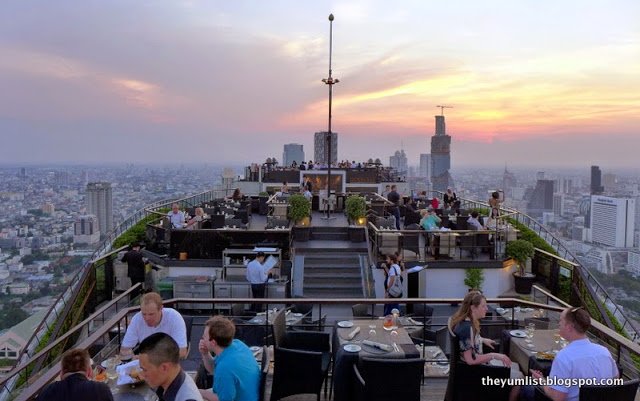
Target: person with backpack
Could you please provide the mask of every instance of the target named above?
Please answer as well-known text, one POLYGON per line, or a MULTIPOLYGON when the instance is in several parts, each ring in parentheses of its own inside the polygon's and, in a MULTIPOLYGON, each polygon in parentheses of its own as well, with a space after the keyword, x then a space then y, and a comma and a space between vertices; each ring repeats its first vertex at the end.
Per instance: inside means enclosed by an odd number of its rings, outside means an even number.
MULTIPOLYGON (((385 272, 385 298, 402 298, 403 294, 402 287, 403 278, 402 277, 402 268, 398 261, 398 257, 394 254, 387 255, 385 266, 383 265, 385 272)), ((384 309, 384 316, 389 315, 393 309, 399 309, 399 303, 386 303, 384 309)))

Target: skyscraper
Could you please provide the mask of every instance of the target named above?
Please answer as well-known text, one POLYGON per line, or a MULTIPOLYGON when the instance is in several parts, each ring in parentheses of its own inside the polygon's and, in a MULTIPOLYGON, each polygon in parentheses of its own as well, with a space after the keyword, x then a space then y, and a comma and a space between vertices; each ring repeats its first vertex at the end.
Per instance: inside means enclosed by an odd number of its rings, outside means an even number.
POLYGON ((420 154, 419 173, 418 171, 418 176, 427 178, 427 180, 430 180, 431 174, 431 155, 429 154, 420 154))
POLYGON ((99 224, 96 216, 92 215, 81 215, 76 218, 74 225, 74 238, 73 236, 74 243, 93 244, 98 242, 100 238, 99 224))
POLYGON ((431 181, 434 190, 446 191, 447 187, 453 186, 453 181, 449 172, 450 166, 450 153, 451 137, 446 134, 445 117, 441 115, 435 117, 435 135, 431 137, 431 181))
POLYGON ((633 247, 634 220, 635 218, 635 199, 629 198, 616 198, 598 195, 591 195, 591 242, 598 244, 616 247, 633 247))
POLYGON ((517 186, 517 180, 514 174, 508 171, 505 163, 505 169, 503 175, 502 185, 502 189, 506 197, 510 199, 513 199, 512 189, 517 186))
POLYGON ((604 189, 601 182, 601 171, 599 166, 591 166, 591 179, 590 183, 591 193, 593 195, 603 194, 604 189))
POLYGON ((87 212, 89 214, 95 215, 98 220, 98 227, 101 234, 106 234, 113 229, 113 211, 112 190, 110 182, 92 182, 87 184, 86 202, 87 212))
POLYGON ((283 153, 282 164, 284 166, 290 166, 295 161, 298 165, 305 160, 304 150, 303 149, 303 145, 299 144, 292 143, 290 144, 285 144, 283 153))
POLYGON ((527 207, 528 214, 534 217, 540 218, 544 212, 553 212, 553 207, 554 181, 542 179, 537 181, 536 186, 531 194, 527 207))
MULTIPOLYGON (((314 162, 319 162, 323 164, 327 163, 327 152, 328 142, 327 137, 328 133, 325 131, 323 132, 316 132, 314 136, 314 162)), ((338 132, 331 132, 331 163, 337 163, 338 145, 338 132)))
POLYGON ((408 171, 408 163, 406 155, 403 149, 395 152, 393 156, 390 156, 389 161, 389 166, 396 169, 399 175, 407 175, 408 171))

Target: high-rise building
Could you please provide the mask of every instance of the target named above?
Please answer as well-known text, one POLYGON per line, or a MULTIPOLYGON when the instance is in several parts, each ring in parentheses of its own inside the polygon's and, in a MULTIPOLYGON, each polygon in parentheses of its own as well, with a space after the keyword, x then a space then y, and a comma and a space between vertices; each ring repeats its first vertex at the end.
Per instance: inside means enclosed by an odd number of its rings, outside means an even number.
POLYGON ((593 195, 591 198, 591 242, 602 245, 617 247, 633 247, 633 242, 635 211, 635 199, 629 198, 616 198, 599 195, 593 195))
POLYGON ((282 166, 291 166, 294 161, 299 165, 301 162, 305 161, 305 157, 303 147, 303 145, 299 144, 292 143, 290 144, 284 144, 283 159, 282 166))
POLYGON ((591 166, 590 186, 592 195, 598 195, 603 193, 604 189, 601 182, 601 171, 599 166, 591 166))
POLYGON ((435 117, 435 135, 431 137, 431 182, 434 190, 445 191, 449 186, 453 187, 453 181, 449 171, 451 166, 450 153, 451 137, 446 134, 445 117, 441 115, 435 117))
POLYGON ((558 193, 567 194, 572 194, 573 192, 573 180, 568 178, 559 178, 558 179, 554 181, 554 191, 558 193))
POLYGON ((553 180, 546 180, 542 179, 537 181, 536 186, 530 196, 527 206, 528 215, 529 214, 534 217, 541 217, 544 212, 553 212, 553 180))
POLYGON ((602 175, 602 182, 604 189, 605 190, 609 193, 615 190, 616 188, 617 182, 617 178, 615 174, 610 173, 606 173, 602 175))
POLYGON ((504 193, 506 198, 510 199, 514 198, 512 191, 517 185, 517 180, 512 172, 508 171, 505 163, 505 169, 503 175, 502 185, 502 189, 504 193))
MULTIPOLYGON (((314 162, 319 162, 322 164, 326 164, 327 162, 328 133, 326 132, 316 132, 314 136, 314 162)), ((338 132, 331 132, 331 163, 337 163, 338 145, 338 132)))
POLYGON ((389 157, 389 166, 393 168, 397 171, 399 175, 407 175, 408 171, 408 163, 406 155, 404 150, 399 150, 394 153, 394 155, 389 157))
POLYGON ((431 155, 429 154, 420 154, 420 158, 419 169, 418 175, 421 177, 425 177, 430 180, 431 172, 431 155))
POLYGON ((113 207, 111 183, 107 182, 91 182, 87 184, 86 202, 87 212, 97 217, 99 230, 101 234, 106 234, 113 229, 113 207))
POLYGON ((560 216, 564 216, 565 212, 565 199, 564 194, 560 193, 555 193, 553 196, 553 213, 556 215, 560 216))
POLYGON ((99 223, 95 215, 81 215, 76 218, 74 225, 74 243, 91 244, 96 244, 100 239, 99 223))

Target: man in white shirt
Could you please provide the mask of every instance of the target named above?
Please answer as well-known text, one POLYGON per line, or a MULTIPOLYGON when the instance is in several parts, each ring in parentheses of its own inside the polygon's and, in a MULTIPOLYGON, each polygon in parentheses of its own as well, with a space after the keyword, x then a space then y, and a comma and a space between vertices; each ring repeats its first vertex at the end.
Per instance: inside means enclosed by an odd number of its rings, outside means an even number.
POLYGON ((179 205, 175 202, 172 206, 172 210, 167 215, 170 221, 172 228, 177 229, 183 228, 185 224, 185 213, 179 210, 179 205))
MULTIPOLYGON (((559 352, 553 362, 549 376, 559 379, 578 379, 582 378, 597 379, 617 378, 619 374, 616 364, 607 348, 597 344, 591 343, 586 334, 591 323, 589 314, 581 307, 565 309, 561 314, 559 324, 559 334, 570 343, 559 352)), ((570 386, 555 385, 543 387, 544 393, 554 401, 579 401, 579 389, 577 385, 570 386)), ((531 370, 532 377, 539 379, 543 377, 541 371, 531 370)), ((525 396, 530 397, 529 390, 525 396)))
POLYGON ((479 215, 477 211, 473 211, 467 221, 468 226, 470 226, 470 229, 475 230, 483 230, 485 229, 478 219, 479 215))
MULTIPOLYGON (((264 265, 265 255, 262 251, 257 253, 256 258, 247 265, 246 275, 247 281, 249 281, 251 285, 252 295, 253 298, 265 298, 266 283, 268 279, 268 274, 273 270, 264 265)), ((260 311, 262 305, 254 304, 251 310, 260 311)))
POLYGON ((175 309, 169 308, 163 308, 162 300, 159 294, 151 292, 142 296, 140 303, 142 310, 134 315, 128 327, 121 344, 121 354, 124 358, 131 357, 133 348, 143 340, 152 334, 160 332, 165 333, 172 337, 176 342, 180 349, 180 357, 184 359, 187 355, 188 345, 188 340, 186 337, 186 326, 183 318, 175 309))

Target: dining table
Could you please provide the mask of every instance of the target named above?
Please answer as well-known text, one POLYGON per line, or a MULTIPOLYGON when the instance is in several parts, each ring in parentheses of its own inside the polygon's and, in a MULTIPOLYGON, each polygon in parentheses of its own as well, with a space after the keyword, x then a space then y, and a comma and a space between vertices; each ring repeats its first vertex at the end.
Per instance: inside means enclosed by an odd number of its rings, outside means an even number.
MULTIPOLYGON (((554 335, 558 333, 558 330, 535 330, 531 339, 531 343, 527 343, 526 338, 511 336, 509 356, 513 362, 517 362, 526 376, 531 368, 543 371, 545 374, 550 368, 553 359, 546 357, 549 355, 556 355, 554 350, 559 346, 555 342, 554 335), (543 355, 539 353, 548 354, 543 355)), ((512 330, 511 333, 521 334, 517 332, 524 332, 524 330, 512 330)))
POLYGON ((333 381, 334 401, 349 401, 356 398, 356 379, 353 366, 358 363, 361 357, 384 358, 419 358, 421 355, 411 339, 406 329, 400 324, 397 328, 390 330, 383 329, 383 319, 357 319, 337 322, 333 329, 332 346, 334 362, 333 375, 333 381), (356 335, 351 336, 355 331, 356 335))

